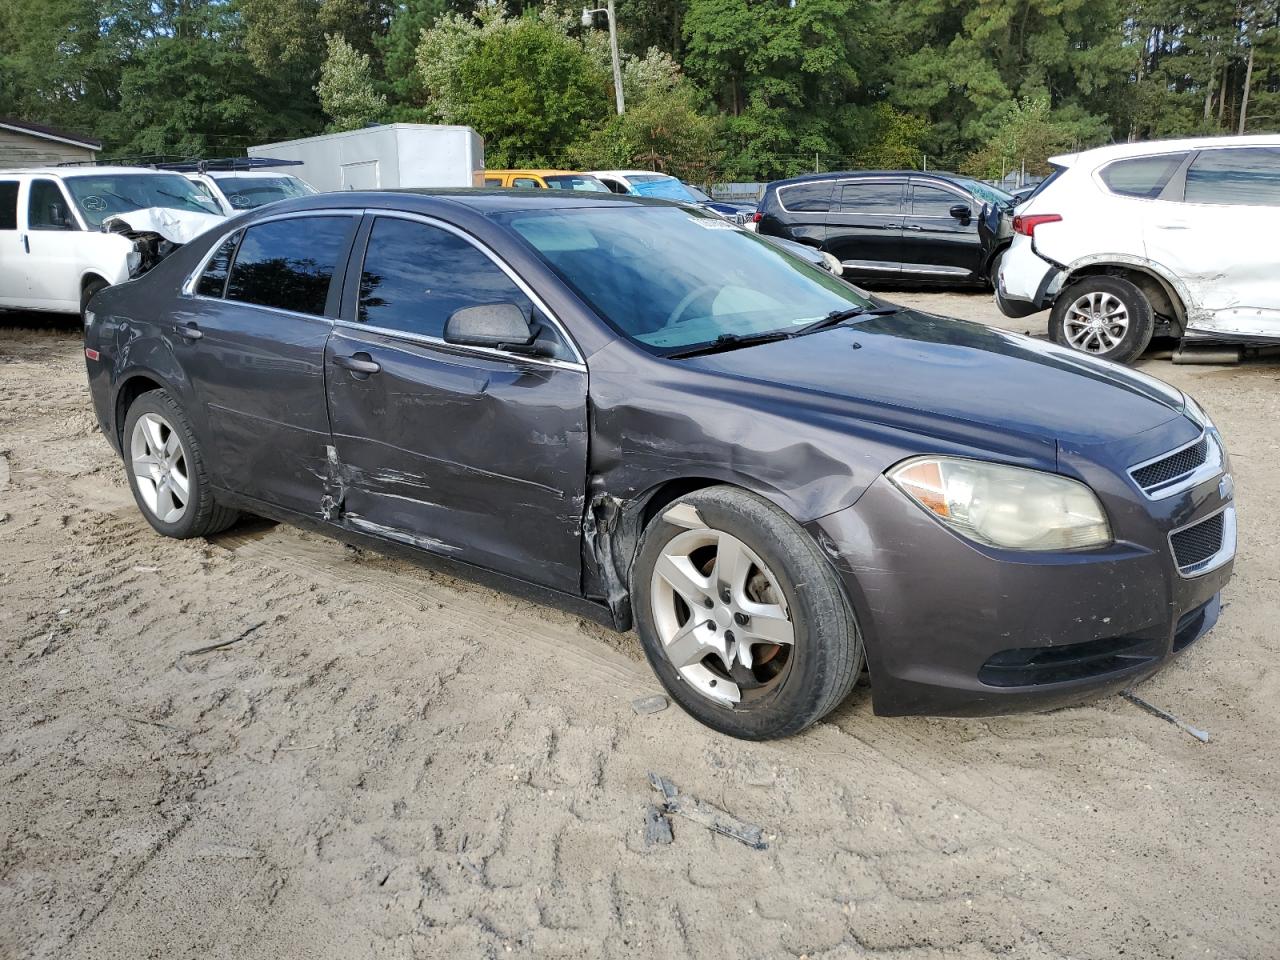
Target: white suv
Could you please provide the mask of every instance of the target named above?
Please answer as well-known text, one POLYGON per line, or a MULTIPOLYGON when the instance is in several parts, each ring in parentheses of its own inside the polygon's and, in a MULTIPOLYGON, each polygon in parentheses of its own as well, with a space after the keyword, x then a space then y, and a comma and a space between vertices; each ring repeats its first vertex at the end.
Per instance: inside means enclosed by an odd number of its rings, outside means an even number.
POLYGON ((1056 171, 1017 211, 1013 224, 1015 236, 1000 268, 995 301, 1006 316, 1021 317, 1051 306, 1050 334, 1057 343, 1122 363, 1138 357, 1156 333, 1196 341, 1258 346, 1280 344, 1280 256, 1273 233, 1280 214, 1280 135, 1190 139, 1111 146, 1051 159, 1056 171))
POLYGON ((0 308, 82 313, 92 295, 105 286, 122 282, 145 271, 173 250, 223 219, 215 204, 182 175, 128 167, 88 166, 0 171, 0 308))
POLYGON ((243 169, 219 170, 208 170, 185 172, 185 176, 217 203, 222 212, 228 216, 275 201, 315 194, 316 190, 304 180, 290 174, 243 169))

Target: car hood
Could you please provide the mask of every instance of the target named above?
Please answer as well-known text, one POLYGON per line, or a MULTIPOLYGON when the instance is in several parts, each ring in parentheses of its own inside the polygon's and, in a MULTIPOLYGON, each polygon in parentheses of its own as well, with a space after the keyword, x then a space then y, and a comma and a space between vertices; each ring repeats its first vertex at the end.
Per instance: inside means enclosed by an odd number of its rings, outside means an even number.
POLYGON ((972 440, 990 438, 992 450, 1005 446, 1011 434, 1038 443, 1053 441, 1074 446, 1103 443, 1144 433, 1181 415, 1185 400, 1179 391, 1149 376, 1042 341, 978 324, 906 310, 896 314, 873 317, 800 337, 696 358, 704 370, 748 382, 747 392, 763 389, 775 399, 781 390, 797 405, 843 405, 859 418, 926 434, 948 422, 965 426, 952 432, 972 440))
POLYGON ((154 233, 173 243, 184 244, 205 231, 222 222, 225 218, 216 214, 162 207, 149 207, 110 216, 103 219, 102 228, 105 232, 131 233, 154 233))

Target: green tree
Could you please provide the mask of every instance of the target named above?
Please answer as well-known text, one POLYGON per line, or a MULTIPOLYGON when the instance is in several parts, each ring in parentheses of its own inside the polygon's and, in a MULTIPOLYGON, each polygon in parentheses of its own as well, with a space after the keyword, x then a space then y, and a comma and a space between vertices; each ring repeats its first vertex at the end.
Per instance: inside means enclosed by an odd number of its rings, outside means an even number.
POLYGON ((443 122, 470 125, 486 139, 486 161, 494 167, 556 163, 571 145, 608 115, 608 80, 580 43, 568 35, 569 21, 550 12, 510 18, 501 6, 483 9, 479 21, 453 13, 444 17, 424 35, 418 50, 418 64, 427 93, 426 114, 443 122))
POLYGON ((358 51, 342 37, 334 35, 327 37, 327 54, 316 89, 323 111, 329 117, 328 131, 342 131, 356 129, 381 119, 386 110, 387 104, 385 96, 376 90, 371 72, 369 55, 358 51))

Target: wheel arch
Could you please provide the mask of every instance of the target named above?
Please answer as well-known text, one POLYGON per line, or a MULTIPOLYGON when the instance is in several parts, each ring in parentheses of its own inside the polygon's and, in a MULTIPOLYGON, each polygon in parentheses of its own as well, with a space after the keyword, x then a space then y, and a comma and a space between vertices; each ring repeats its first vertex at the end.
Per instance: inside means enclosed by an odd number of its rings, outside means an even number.
POLYGON ((1176 278, 1166 275, 1151 263, 1139 259, 1117 256, 1102 258, 1089 258, 1069 266, 1059 291, 1065 291, 1070 284, 1089 276, 1114 276, 1133 282, 1146 296, 1158 318, 1165 318, 1179 335, 1187 325, 1189 296, 1185 286, 1176 278))
POLYGON ((112 425, 118 449, 123 450, 123 431, 129 408, 143 394, 159 389, 163 389, 176 396, 181 395, 166 378, 148 369, 137 369, 121 377, 118 383, 112 408, 114 420, 112 425))

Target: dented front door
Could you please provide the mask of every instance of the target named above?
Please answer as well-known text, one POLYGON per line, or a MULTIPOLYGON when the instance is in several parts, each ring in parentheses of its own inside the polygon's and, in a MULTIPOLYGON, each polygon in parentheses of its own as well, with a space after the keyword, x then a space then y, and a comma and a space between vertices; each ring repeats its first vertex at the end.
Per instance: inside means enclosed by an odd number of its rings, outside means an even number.
POLYGON ((532 311, 532 302, 511 277, 471 241, 441 225, 387 216, 372 221, 361 276, 326 349, 326 378, 333 443, 327 504, 330 520, 357 531, 389 538, 538 584, 575 593, 580 589, 580 544, 587 453, 586 370, 580 363, 448 345, 441 338, 446 317, 456 309, 478 303, 508 301, 532 311))

